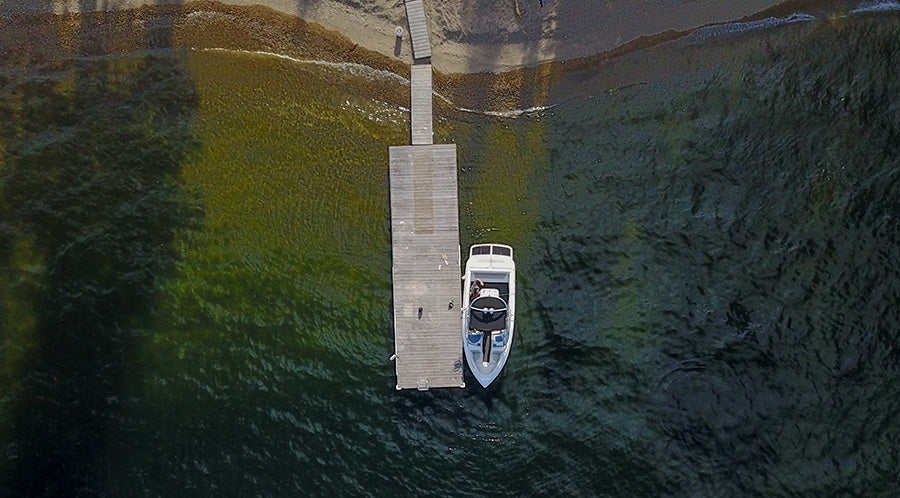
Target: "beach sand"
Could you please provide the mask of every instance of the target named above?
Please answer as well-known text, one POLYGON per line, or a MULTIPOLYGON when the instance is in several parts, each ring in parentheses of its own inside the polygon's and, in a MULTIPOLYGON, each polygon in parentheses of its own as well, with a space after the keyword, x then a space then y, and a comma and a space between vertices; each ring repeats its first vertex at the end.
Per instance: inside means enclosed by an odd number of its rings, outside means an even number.
MULTIPOLYGON (((667 41, 678 39, 697 27, 711 23, 787 16, 795 12, 840 12, 848 7, 843 0, 789 0, 770 6, 775 2, 625 0, 590 3, 579 0, 543 0, 519 0, 521 19, 515 12, 515 0, 473 2, 426 0, 433 45, 435 105, 481 110, 504 111, 549 106, 567 99, 574 92, 596 93, 735 62, 731 56, 707 49, 707 45, 688 50, 671 48, 667 41)), ((295 58, 361 64, 408 78, 412 55, 405 27, 402 42, 396 44, 395 25, 406 25, 403 0, 260 0, 269 6, 250 5, 255 0, 188 0, 184 4, 138 0, 101 0, 36 0, 32 2, 0 2, 0 60, 4 64, 33 64, 71 55, 97 55, 166 47, 261 51, 295 58)), ((398 87, 379 98, 403 106, 408 105, 409 92, 398 87)))
MULTIPOLYGON (((688 30, 709 24, 736 20, 779 4, 773 0, 503 0, 498 1, 470 0, 424 0, 431 36, 433 54, 432 63, 436 71, 446 74, 458 73, 501 72, 537 65, 542 62, 571 60, 610 51, 641 38, 688 30)), ((346 36, 352 43, 396 60, 410 63, 411 54, 403 0, 223 0, 225 4, 240 6, 262 5, 292 16, 296 16, 346 36), (395 32, 397 26, 404 28, 403 38, 398 45, 395 32)), ((166 3, 196 3, 158 0, 32 0, 28 2, 0 0, 0 13, 6 17, 44 12, 67 13, 94 10, 119 10, 166 3)))

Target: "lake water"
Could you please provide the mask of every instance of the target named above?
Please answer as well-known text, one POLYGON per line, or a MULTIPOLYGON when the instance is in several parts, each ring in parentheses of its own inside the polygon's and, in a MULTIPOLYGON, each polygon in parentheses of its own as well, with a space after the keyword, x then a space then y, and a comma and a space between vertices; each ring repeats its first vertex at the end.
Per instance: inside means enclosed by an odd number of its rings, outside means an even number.
POLYGON ((485 391, 469 378, 466 390, 394 391, 387 147, 408 142, 407 81, 357 66, 309 64, 257 53, 160 49, 114 56, 70 57, 43 65, 5 65, 0 78, 0 495, 198 496, 485 495, 733 496, 738 495, 897 495, 900 422, 900 28, 896 13, 878 7, 871 14, 784 24, 683 42, 667 50, 686 58, 700 47, 732 61, 621 89, 592 88, 584 73, 557 84, 580 89, 542 111, 504 118, 437 106, 436 141, 458 144, 462 245, 495 240, 515 246, 518 266, 517 341, 503 376, 485 391))

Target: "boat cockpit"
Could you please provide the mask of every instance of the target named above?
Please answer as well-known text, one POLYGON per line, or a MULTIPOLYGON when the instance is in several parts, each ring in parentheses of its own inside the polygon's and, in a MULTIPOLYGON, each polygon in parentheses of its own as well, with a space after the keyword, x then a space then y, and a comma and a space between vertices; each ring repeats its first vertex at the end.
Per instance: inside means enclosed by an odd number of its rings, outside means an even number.
POLYGON ((498 297, 488 295, 477 297, 470 305, 470 319, 469 324, 470 328, 480 331, 487 331, 500 330, 506 328, 507 308, 506 302, 498 297))

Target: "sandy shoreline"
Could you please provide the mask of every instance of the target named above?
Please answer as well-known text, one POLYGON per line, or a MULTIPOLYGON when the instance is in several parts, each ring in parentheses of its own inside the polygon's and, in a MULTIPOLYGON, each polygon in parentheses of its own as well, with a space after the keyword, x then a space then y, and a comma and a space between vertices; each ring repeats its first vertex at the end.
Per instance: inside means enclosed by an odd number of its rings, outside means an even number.
MULTIPOLYGON (((459 73, 502 72, 536 65, 543 62, 575 59, 610 51, 642 37, 692 29, 709 24, 733 21, 779 4, 775 0, 680 0, 669 2, 652 0, 518 0, 518 14, 515 0, 488 2, 465 0, 424 0, 430 28, 433 48, 432 62, 436 71, 447 74, 459 73)), ((355 44, 406 64, 411 61, 411 49, 407 35, 397 47, 395 28, 401 25, 406 31, 406 17, 402 0, 221 0, 224 4, 238 6, 260 5, 303 19, 344 35, 355 44)), ((191 4, 197 1, 137 0, 37 0, 29 2, 0 2, 0 13, 6 17, 51 12, 58 14, 97 10, 120 10, 160 4, 191 4)))
MULTIPOLYGON (((363 21, 344 28, 345 32, 379 23, 391 25, 381 14, 350 5, 351 0, 265 0, 276 8, 248 4, 252 0, 228 0, 228 4, 212 0, 188 0, 182 4, 167 2, 157 5, 151 0, 107 0, 107 9, 89 9, 50 0, 14 7, 0 0, 0 65, 29 65, 57 61, 72 55, 99 55, 159 48, 218 49, 269 53, 293 58, 339 63, 356 63, 409 78, 411 53, 407 36, 396 55, 379 52, 374 41, 355 38, 287 12, 290 2, 305 2, 305 18, 341 19, 323 14, 328 8, 357 9, 355 16, 363 21), (311 4, 320 6, 314 13, 311 4)), ((516 44, 502 43, 503 33, 492 34, 494 56, 474 53, 464 60, 461 54, 474 49, 462 41, 455 44, 438 44, 432 61, 437 69, 433 86, 441 97, 434 102, 439 107, 444 97, 464 108, 498 112, 547 106, 567 100, 573 92, 596 93, 735 62, 734 55, 715 50, 707 43, 691 48, 676 48, 685 44, 665 43, 691 35, 691 30, 670 30, 651 36, 645 36, 598 54, 584 46, 564 53, 572 57, 567 59, 557 54, 547 59, 534 52, 534 62, 516 69, 504 65, 503 53, 517 54, 516 44), (453 60, 448 51, 455 52, 466 67, 457 67, 440 61, 453 60)), ((797 12, 816 12, 823 20, 849 8, 843 0, 787 0, 740 21, 770 17, 783 18, 797 12)), ((388 90, 379 87, 381 99, 408 106, 409 92, 401 87, 388 90)), ((402 0, 374 0, 368 6, 374 10, 387 3, 405 15, 402 0)), ((544 8, 561 4, 561 0, 544 0, 544 8)), ((80 0, 82 5, 91 5, 98 0, 80 0)))

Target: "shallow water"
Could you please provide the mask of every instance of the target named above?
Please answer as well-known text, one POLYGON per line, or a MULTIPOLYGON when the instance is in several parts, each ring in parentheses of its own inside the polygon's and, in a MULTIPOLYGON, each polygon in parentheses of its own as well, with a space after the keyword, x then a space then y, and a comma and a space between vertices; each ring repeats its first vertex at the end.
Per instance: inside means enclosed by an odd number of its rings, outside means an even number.
POLYGON ((396 393, 393 386, 387 146, 407 142, 408 115, 392 97, 404 83, 361 73, 249 53, 173 51, 67 62, 3 73, 0 184, 3 340, 0 359, 0 490, 7 494, 191 495, 258 496, 361 494, 472 495, 690 495, 895 494, 898 457, 898 354, 900 115, 900 33, 895 16, 864 17, 765 30, 766 53, 734 49, 741 70, 711 69, 625 89, 574 95, 549 110, 512 118, 449 111, 436 122, 436 140, 458 143, 462 244, 496 240, 516 246, 520 301, 515 350, 499 383, 483 391, 469 378, 467 389, 396 393))

